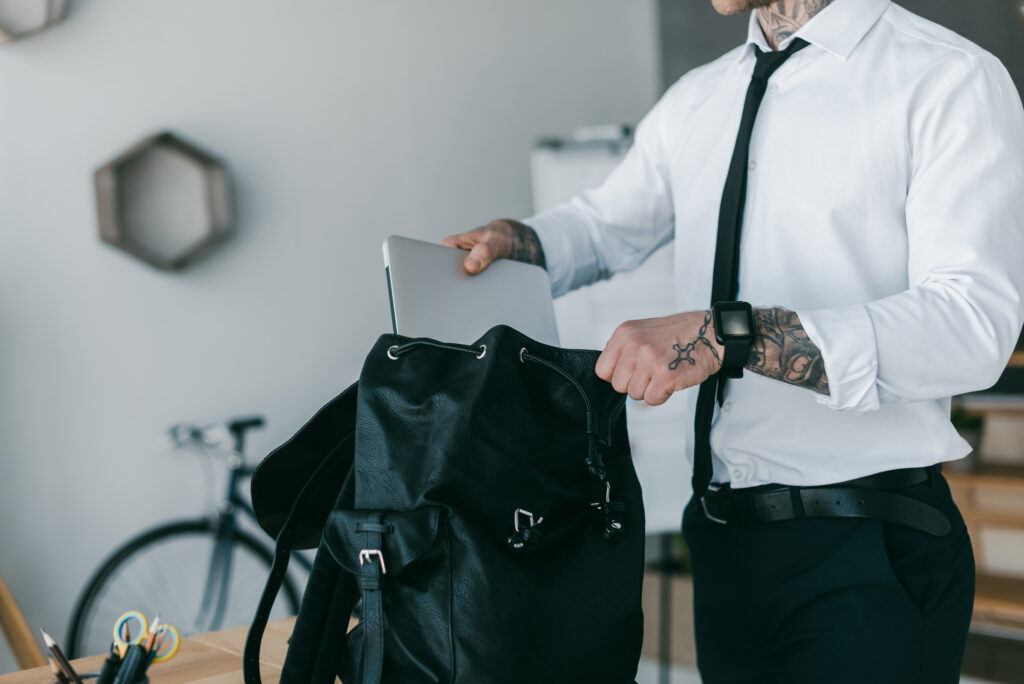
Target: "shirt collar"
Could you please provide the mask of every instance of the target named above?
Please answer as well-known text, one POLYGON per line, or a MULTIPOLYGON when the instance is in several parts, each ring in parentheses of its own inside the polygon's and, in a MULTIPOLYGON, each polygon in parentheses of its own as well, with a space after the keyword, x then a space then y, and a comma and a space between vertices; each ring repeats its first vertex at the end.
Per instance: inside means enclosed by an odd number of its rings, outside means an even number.
MULTIPOLYGON (((795 37, 799 37, 837 57, 847 60, 856 47, 875 24, 891 3, 891 0, 835 0, 813 17, 793 35, 781 43, 778 49, 784 49, 795 37)), ((750 16, 746 46, 755 45, 763 51, 771 51, 762 31, 755 9, 750 16)), ((750 52, 749 48, 740 52, 742 57, 750 52)))

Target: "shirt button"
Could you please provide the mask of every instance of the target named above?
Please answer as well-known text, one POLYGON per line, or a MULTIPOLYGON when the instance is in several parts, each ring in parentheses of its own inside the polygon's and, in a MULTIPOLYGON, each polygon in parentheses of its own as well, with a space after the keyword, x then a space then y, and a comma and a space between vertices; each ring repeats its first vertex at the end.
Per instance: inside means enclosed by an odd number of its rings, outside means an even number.
POLYGON ((757 165, 756 161, 750 161, 748 165, 749 170, 753 171, 754 170, 755 170, 757 165))
POLYGON ((722 410, 727 412, 731 410, 732 406, 732 404, 731 400, 728 400, 724 402, 722 406, 722 410))
POLYGON ((739 468, 734 468, 732 471, 732 476, 734 480, 742 480, 744 472, 739 468))
POLYGON ((767 91, 770 93, 776 93, 779 89, 779 87, 777 83, 770 83, 768 86, 767 91))

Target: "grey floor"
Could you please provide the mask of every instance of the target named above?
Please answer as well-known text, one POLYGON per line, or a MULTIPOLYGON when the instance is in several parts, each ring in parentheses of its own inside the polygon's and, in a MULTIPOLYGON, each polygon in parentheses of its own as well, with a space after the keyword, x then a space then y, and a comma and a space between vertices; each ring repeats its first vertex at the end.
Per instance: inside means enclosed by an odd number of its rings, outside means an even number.
MULTIPOLYGON (((637 678, 637 684, 661 684, 659 677, 659 671, 657 662, 643 657, 640 662, 637 678)), ((695 669, 686 668, 677 666, 671 669, 669 684, 700 684, 701 680, 695 669)))
MULTIPOLYGON (((644 657, 640 663, 637 679, 637 684, 661 684, 657 662, 644 657)), ((680 667, 672 667, 669 684, 701 684, 701 680, 695 669, 680 667)), ((991 682, 969 678, 962 678, 959 684, 998 684, 991 682)))

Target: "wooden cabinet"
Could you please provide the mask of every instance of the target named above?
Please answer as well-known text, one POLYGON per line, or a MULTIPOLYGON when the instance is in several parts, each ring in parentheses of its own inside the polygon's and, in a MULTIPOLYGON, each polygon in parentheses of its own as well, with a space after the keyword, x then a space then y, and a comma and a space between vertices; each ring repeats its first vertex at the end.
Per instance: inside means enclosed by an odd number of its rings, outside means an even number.
POLYGON ((974 616, 975 626, 979 628, 995 628, 1000 631, 1010 630, 1024 635, 1024 468, 1002 468, 976 474, 946 473, 946 478, 969 529, 973 544, 978 574, 974 616))

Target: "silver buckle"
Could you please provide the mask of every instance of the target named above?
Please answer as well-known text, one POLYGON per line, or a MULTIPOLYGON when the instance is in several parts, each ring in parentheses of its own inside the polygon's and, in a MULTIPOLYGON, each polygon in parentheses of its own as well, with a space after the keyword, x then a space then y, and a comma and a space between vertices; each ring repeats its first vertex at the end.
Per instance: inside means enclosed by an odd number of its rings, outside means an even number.
POLYGON ((368 562, 372 562, 373 558, 376 557, 380 565, 382 575, 387 573, 384 558, 380 549, 364 549, 360 551, 358 556, 360 565, 362 565, 368 562))
MULTIPOLYGON (((706 494, 701 496, 700 501, 703 511, 706 517, 713 522, 723 525, 727 525, 729 521, 716 517, 709 512, 705 498, 706 494)), ((713 484, 708 485, 708 492, 716 492, 720 490, 720 488, 713 484)))
POLYGON ((522 516, 526 518, 531 528, 543 522, 543 517, 538 517, 534 520, 534 515, 530 512, 523 509, 516 509, 514 515, 514 526, 515 532, 520 532, 520 517, 522 516))

